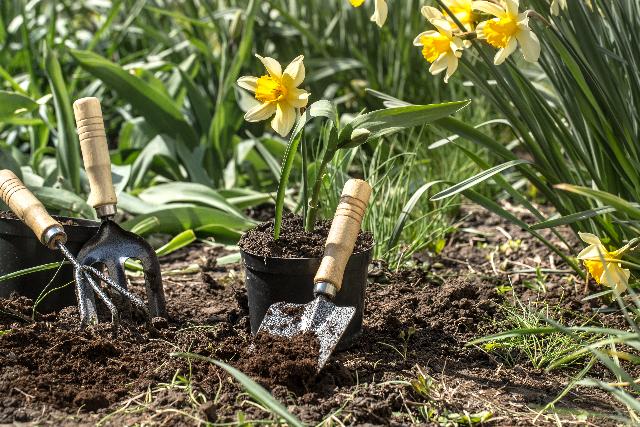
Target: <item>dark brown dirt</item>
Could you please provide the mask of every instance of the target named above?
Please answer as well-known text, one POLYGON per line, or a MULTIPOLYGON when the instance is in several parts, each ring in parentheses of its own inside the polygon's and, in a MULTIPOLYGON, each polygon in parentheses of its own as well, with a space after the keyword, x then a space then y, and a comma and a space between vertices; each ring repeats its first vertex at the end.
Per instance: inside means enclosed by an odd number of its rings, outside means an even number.
POLYGON ((281 384, 296 393, 304 393, 306 387, 318 376, 318 359, 320 347, 315 335, 309 333, 301 334, 288 338, 279 337, 264 333, 260 333, 252 341, 252 346, 247 349, 239 366, 242 371, 251 374, 259 383, 270 389, 281 384))
MULTIPOLYGON (((303 217, 288 213, 284 213, 280 237, 277 241, 273 239, 274 221, 264 222, 248 232, 240 239, 239 246, 245 251, 256 256, 267 257, 296 258, 318 258, 322 256, 331 224, 331 220, 317 220, 314 230, 310 232, 304 232, 303 217)), ((373 236, 367 232, 360 232, 354 248, 354 253, 364 252, 373 246, 373 236)))
MULTIPOLYGON (((522 275, 512 286, 536 302, 561 297, 569 301, 583 298, 583 286, 550 274, 547 292, 534 295, 527 282, 530 276, 499 268, 493 274, 489 255, 501 244, 501 233, 483 237, 483 242, 474 241, 475 249, 467 251, 466 234, 456 234, 440 258, 429 259, 421 269, 390 271, 379 262, 373 265, 367 290, 363 335, 349 350, 336 353, 319 375, 311 367, 310 353, 302 346, 256 338, 256 353, 248 350, 253 342, 249 329, 247 301, 238 265, 216 266, 221 249, 195 245, 161 259, 170 321, 154 321, 154 328, 124 322, 116 338, 107 322, 80 332, 77 326, 76 308, 31 319, 31 303, 20 297, 0 302, 0 423, 29 422, 41 425, 133 425, 190 425, 258 420, 275 420, 272 415, 251 404, 239 384, 213 363, 188 359, 177 354, 187 352, 223 361, 242 370, 269 389, 271 393, 305 423, 315 424, 332 417, 334 424, 365 425, 453 424, 454 414, 491 412, 493 426, 531 425, 539 409, 562 392, 579 367, 549 372, 533 368, 523 356, 507 364, 495 354, 464 345, 471 339, 496 331, 506 294, 497 293, 496 286, 508 282, 501 274, 522 275), (466 255, 477 257, 478 266, 459 268, 466 255)), ((587 414, 624 412, 606 393, 593 388, 578 387, 556 404, 562 421, 582 425, 616 425, 613 421, 587 414)), ((549 253, 537 243, 513 230, 506 230, 522 241, 517 250, 547 261, 549 253)), ((143 278, 133 275, 130 288, 143 296, 143 278)), ((541 414, 536 425, 555 425, 555 417, 541 414)), ((580 304, 571 309, 592 317, 592 307, 580 304)), ((605 380, 611 380, 603 369, 594 373, 605 380)), ((500 252, 500 257, 518 259, 512 253, 500 252)), ((474 214, 466 219, 480 222, 481 214, 474 214)))

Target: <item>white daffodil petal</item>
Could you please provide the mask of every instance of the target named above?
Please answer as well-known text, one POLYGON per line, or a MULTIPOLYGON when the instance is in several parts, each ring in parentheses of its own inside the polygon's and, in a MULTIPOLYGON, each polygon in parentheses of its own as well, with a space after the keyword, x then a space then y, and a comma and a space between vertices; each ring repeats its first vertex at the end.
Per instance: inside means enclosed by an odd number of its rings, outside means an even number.
POLYGON ((286 68, 283 73, 283 77, 287 76, 291 79, 293 87, 299 86, 303 81, 305 77, 305 69, 303 61, 304 57, 302 54, 293 60, 286 68))
POLYGON ((484 29, 488 21, 484 21, 477 25, 475 30, 477 38, 480 39, 486 39, 486 36, 484 32, 484 29))
POLYGON ((494 3, 487 1, 474 1, 472 4, 472 9, 476 10, 490 14, 497 17, 501 16, 505 14, 505 9, 494 3))
POLYGON ((529 62, 537 62, 540 56, 541 49, 539 40, 536 34, 529 30, 524 31, 520 31, 516 36, 519 43, 525 60, 529 62))
POLYGON ((371 21, 375 22, 379 27, 382 27, 386 21, 388 13, 388 8, 386 0, 375 0, 375 9, 374 13, 371 18, 371 21))
POLYGON ((511 37, 508 42, 505 48, 499 49, 494 59, 494 65, 501 65, 507 58, 510 55, 516 50, 518 44, 516 37, 511 37))
POLYGON ((599 238, 595 235, 591 233, 582 232, 578 232, 580 239, 586 243, 590 244, 591 245, 601 245, 601 242, 599 238))
POLYGON ((600 279, 600 283, 617 290, 620 294, 621 293, 627 290, 629 277, 630 277, 630 271, 622 268, 618 265, 614 263, 608 263, 600 279))
POLYGON ((280 63, 276 60, 272 58, 268 57, 263 57, 257 54, 256 53, 256 57, 262 62, 265 67, 267 71, 272 77, 281 78, 282 76, 282 69, 280 63))
POLYGON ((451 54, 447 54, 447 69, 444 80, 445 83, 448 83, 449 78, 454 74, 458 67, 458 59, 455 55, 451 54))
POLYGON ((600 245, 590 245, 579 253, 577 258, 581 260, 601 260, 607 257, 607 253, 604 247, 600 245))
POLYGON ((503 0, 506 5, 506 10, 509 14, 513 16, 517 16, 518 15, 519 7, 519 0, 503 0))
POLYGON ((448 21, 440 19, 435 19, 430 21, 431 24, 441 33, 445 35, 450 38, 452 37, 452 30, 451 25, 448 21))
POLYGON ((443 53, 433 62, 429 70, 431 74, 435 75, 440 73, 446 69, 447 69, 448 65, 447 60, 448 53, 443 53))
POLYGON ((308 103, 308 99, 310 94, 304 90, 295 88, 290 90, 287 96, 287 102, 294 107, 299 108, 306 107, 308 103))
POLYGON ((415 46, 423 46, 423 44, 420 39, 423 37, 429 37, 438 36, 439 34, 438 32, 433 30, 429 30, 421 33, 414 39, 413 44, 415 46))
POLYGON ((430 6, 424 6, 421 10, 422 15, 428 20, 430 21, 433 19, 441 19, 445 20, 446 18, 440 10, 434 7, 430 6))
POLYGON ((276 107, 274 103, 264 103, 254 107, 250 109, 246 112, 244 117, 246 121, 251 122, 257 122, 265 120, 272 116, 276 111, 276 107))
POLYGON ((237 81, 238 86, 244 89, 246 89, 254 93, 255 93, 257 85, 257 81, 258 79, 257 77, 249 76, 242 76, 244 77, 240 77, 237 81))
POLYGON ((286 137, 294 126, 296 119, 296 113, 294 107, 286 103, 278 103, 275 116, 271 123, 272 128, 282 137, 286 137))
POLYGON ((629 243, 628 243, 622 247, 613 252, 614 255, 616 256, 620 256, 622 255, 631 248, 632 244, 636 245, 633 243, 635 242, 631 242, 629 243))

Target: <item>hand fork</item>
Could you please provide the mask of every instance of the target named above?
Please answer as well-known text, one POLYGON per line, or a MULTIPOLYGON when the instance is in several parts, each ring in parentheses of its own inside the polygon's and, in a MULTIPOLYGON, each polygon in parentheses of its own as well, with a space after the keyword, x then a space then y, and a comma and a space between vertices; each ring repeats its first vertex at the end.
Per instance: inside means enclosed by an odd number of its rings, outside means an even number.
POLYGON ((67 236, 62 225, 49 215, 42 203, 32 194, 15 174, 8 170, 0 170, 0 197, 4 203, 8 205, 12 212, 30 228, 39 239, 43 245, 53 250, 60 250, 66 259, 73 265, 76 285, 76 293, 82 327, 86 326, 88 318, 97 320, 95 308, 94 292, 103 301, 110 311, 115 328, 119 322, 119 311, 96 281, 102 281, 133 303, 148 316, 148 312, 144 302, 139 298, 93 267, 86 265, 81 265, 65 245, 67 236))
MULTIPOLYGON (((98 233, 88 241, 78 254, 78 263, 83 266, 101 265, 105 267, 110 278, 117 283, 120 288, 127 290, 127 282, 124 264, 129 259, 138 259, 143 267, 149 312, 152 317, 167 317, 166 306, 162 282, 160 265, 154 250, 142 237, 124 230, 112 220, 117 210, 117 199, 112 182, 110 159, 100 104, 98 98, 83 98, 75 102, 73 106, 84 164, 91 188, 89 201, 102 221, 98 233)), ((90 322, 97 319, 94 300, 88 295, 85 302, 87 309, 81 321, 90 322)), ((119 293, 126 299, 132 300, 126 294, 119 293)), ((78 277, 82 283, 84 277, 78 277)))

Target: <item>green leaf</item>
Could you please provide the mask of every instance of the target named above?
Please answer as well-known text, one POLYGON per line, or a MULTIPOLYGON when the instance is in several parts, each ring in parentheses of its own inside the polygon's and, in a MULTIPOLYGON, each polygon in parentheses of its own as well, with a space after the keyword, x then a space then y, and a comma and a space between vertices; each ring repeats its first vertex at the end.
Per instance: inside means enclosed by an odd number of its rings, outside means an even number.
POLYGON ((151 217, 156 217, 158 221, 156 225, 149 228, 142 234, 157 233, 176 235, 186 230, 193 230, 199 235, 211 236, 223 239, 226 244, 230 237, 237 236, 256 224, 252 220, 239 218, 216 209, 206 207, 192 206, 162 207, 149 213, 138 216, 121 224, 125 229, 130 229, 151 217))
POLYGON ((430 200, 434 201, 444 199, 460 193, 480 183, 485 181, 495 175, 500 173, 505 170, 517 165, 524 164, 532 164, 532 162, 525 160, 513 160, 486 170, 455 185, 436 194, 430 200))
POLYGON ((91 219, 95 219, 95 213, 93 208, 89 206, 84 198, 70 191, 61 188, 45 187, 29 187, 33 193, 47 208, 75 216, 91 219))
POLYGON ((80 176, 80 167, 81 169, 79 142, 76 131, 75 122, 71 103, 56 52, 46 49, 45 54, 45 64, 47 76, 53 96, 56 114, 58 134, 56 140, 57 159, 59 172, 66 181, 65 185, 78 194, 81 193, 80 176))
POLYGON ((0 122, 11 122, 11 119, 25 113, 30 112, 37 108, 38 106, 37 102, 26 96, 17 93, 0 90, 0 122))
POLYGON ((614 208, 619 212, 623 212, 633 218, 640 219, 640 209, 631 203, 617 196, 610 193, 585 187, 567 184, 558 184, 554 188, 574 193, 593 199, 610 206, 614 208))
POLYGON ((595 216, 602 215, 616 211, 616 209, 610 206, 605 206, 591 209, 560 217, 551 219, 534 224, 531 228, 533 230, 538 230, 572 224, 595 216))
POLYGON ((0 282, 13 279, 19 277, 26 275, 43 271, 51 270, 59 268, 61 264, 60 262, 55 262, 41 265, 17 271, 1 276, 0 277, 0 282))
POLYGON ((230 203, 216 191, 206 186, 195 183, 182 183, 176 182, 174 183, 160 184, 147 188, 138 195, 140 199, 146 202, 157 205, 164 205, 177 202, 188 203, 196 203, 215 208, 242 219, 246 219, 240 210, 230 203))
POLYGON ((412 127, 425 125, 454 113, 467 106, 471 101, 458 101, 446 103, 425 105, 416 105, 393 107, 362 114, 357 117, 341 130, 339 136, 339 149, 351 148, 372 140, 412 127), (359 129, 363 129, 371 133, 366 139, 361 139, 354 141, 351 139, 353 132, 359 129))
POLYGON ((103 81, 106 86, 117 92, 120 97, 131 104, 134 109, 145 118, 148 124, 159 132, 170 136, 185 143, 191 147, 196 147, 198 139, 193 129, 183 116, 179 108, 171 98, 154 88, 146 82, 128 72, 118 65, 92 52, 77 50, 71 50, 72 55, 86 71, 103 81))
POLYGON ((192 243, 196 240, 196 236, 193 230, 187 230, 177 235, 166 244, 156 250, 156 254, 159 256, 163 256, 169 254, 178 250, 192 243))
POLYGON ((284 420, 289 426, 298 427, 304 427, 304 424, 296 417, 292 414, 265 389, 242 372, 231 366, 219 361, 207 357, 192 353, 173 353, 170 355, 191 359, 207 361, 214 364, 223 369, 237 380, 244 388, 248 394, 260 404, 284 420))

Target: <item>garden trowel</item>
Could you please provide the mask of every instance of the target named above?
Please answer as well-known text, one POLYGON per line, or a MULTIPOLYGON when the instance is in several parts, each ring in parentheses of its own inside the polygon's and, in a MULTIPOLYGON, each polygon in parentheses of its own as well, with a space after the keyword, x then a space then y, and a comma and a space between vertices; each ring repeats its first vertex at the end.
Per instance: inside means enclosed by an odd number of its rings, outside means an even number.
MULTIPOLYGON (((79 265, 91 266, 95 264, 105 267, 110 278, 122 288, 127 289, 127 282, 124 265, 129 258, 139 260, 144 271, 148 310, 152 317, 166 317, 167 313, 159 263, 155 251, 142 237, 123 229, 113 221, 117 208, 117 197, 112 182, 111 165, 100 103, 97 98, 82 98, 73 103, 73 107, 83 159, 91 190, 89 200, 101 222, 98 233, 88 241, 78 254, 79 265)), ((88 309, 82 323, 94 321, 97 317, 95 304, 90 297, 86 302, 88 309)))
POLYGON ((295 304, 279 302, 270 306, 257 333, 266 333, 277 336, 291 338, 300 334, 309 334, 319 343, 318 370, 322 369, 348 326, 356 311, 355 307, 338 307, 332 301, 341 288, 345 268, 354 248, 356 240, 371 193, 371 188, 367 182, 351 178, 345 185, 328 235, 322 260, 314 279, 314 300, 306 304, 295 304))

